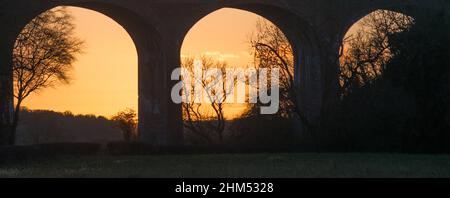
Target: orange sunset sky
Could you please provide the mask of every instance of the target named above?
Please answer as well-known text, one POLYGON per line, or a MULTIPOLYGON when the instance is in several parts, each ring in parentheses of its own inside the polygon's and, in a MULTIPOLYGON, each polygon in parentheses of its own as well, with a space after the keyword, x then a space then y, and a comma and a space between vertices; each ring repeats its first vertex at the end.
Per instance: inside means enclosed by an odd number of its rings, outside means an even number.
MULTIPOLYGON (((45 109, 57 111, 71 111, 76 114, 90 114, 106 116, 110 116, 126 108, 132 108, 137 110, 138 95, 137 54, 133 41, 124 29, 114 21, 101 13, 85 9, 73 7, 67 7, 74 17, 74 22, 76 26, 76 36, 85 41, 84 53, 78 56, 78 61, 74 64, 73 81, 68 85, 60 85, 54 88, 49 88, 32 95, 26 99, 23 106, 33 109, 45 109)), ((244 11, 233 9, 222 9, 209 15, 197 23, 186 36, 182 49, 181 57, 207 55, 227 62, 233 66, 246 66, 252 63, 252 57, 249 53, 250 49, 248 41, 251 33, 255 31, 255 25, 260 16, 244 11)), ((243 109, 242 107, 236 107, 228 113, 229 118, 243 109)))

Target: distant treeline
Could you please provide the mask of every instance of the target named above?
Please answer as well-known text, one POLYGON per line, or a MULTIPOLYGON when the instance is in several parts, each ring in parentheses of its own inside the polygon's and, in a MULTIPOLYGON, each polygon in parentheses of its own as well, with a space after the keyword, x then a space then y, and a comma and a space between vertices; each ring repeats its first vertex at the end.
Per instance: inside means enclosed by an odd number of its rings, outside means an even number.
POLYGON ((92 115, 75 115, 70 112, 61 113, 52 111, 42 110, 34 110, 22 109, 22 120, 19 124, 16 137, 18 145, 24 145, 50 143, 63 142, 88 142, 103 143, 115 141, 122 141, 123 137, 120 129, 115 128, 112 121, 104 117, 92 115))

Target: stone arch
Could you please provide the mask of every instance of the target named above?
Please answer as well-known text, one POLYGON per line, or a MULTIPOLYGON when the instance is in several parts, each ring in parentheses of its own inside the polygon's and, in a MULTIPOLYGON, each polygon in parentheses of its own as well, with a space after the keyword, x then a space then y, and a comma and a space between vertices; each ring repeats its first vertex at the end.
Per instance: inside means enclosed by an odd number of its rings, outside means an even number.
MULTIPOLYGON (((28 12, 20 14, 19 22, 14 27, 12 32, 10 49, 13 45, 17 36, 26 24, 41 13, 53 8, 60 6, 67 6, 83 8, 103 14, 116 22, 123 27, 132 39, 138 55, 138 90, 139 100, 138 104, 139 112, 139 126, 140 140, 148 142, 167 142, 167 140, 161 140, 161 136, 165 136, 165 126, 150 120, 154 119, 158 119, 162 118, 161 113, 167 113, 160 101, 164 101, 164 96, 160 90, 168 87, 164 78, 166 62, 166 57, 162 48, 161 38, 160 34, 153 25, 149 23, 147 18, 143 18, 129 9, 110 3, 91 1, 66 1, 54 2, 44 4, 34 5, 29 8, 24 8, 28 12)), ((7 55, 12 58, 12 50, 10 50, 7 55)))
POLYGON ((195 20, 191 21, 190 26, 186 31, 183 38, 187 35, 188 31, 199 21, 210 14, 223 8, 231 8, 251 12, 267 19, 279 28, 285 34, 293 48, 294 54, 295 76, 295 82, 301 93, 301 97, 299 103, 305 114, 311 123, 318 124, 320 117, 322 105, 323 92, 322 71, 323 65, 321 57, 319 42, 315 31, 312 25, 288 9, 282 7, 275 3, 259 3, 257 2, 245 3, 237 1, 229 3, 215 5, 203 11, 201 15, 196 15, 195 20))

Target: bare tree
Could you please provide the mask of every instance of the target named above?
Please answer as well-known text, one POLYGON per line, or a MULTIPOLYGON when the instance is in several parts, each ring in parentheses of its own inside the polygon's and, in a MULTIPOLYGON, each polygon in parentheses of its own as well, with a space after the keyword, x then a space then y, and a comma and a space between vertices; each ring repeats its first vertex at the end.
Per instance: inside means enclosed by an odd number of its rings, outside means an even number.
POLYGON ((209 144, 216 143, 217 139, 219 143, 223 143, 227 120, 226 119, 224 113, 226 106, 225 102, 230 94, 228 89, 226 87, 226 83, 221 83, 216 79, 205 77, 205 71, 212 68, 217 69, 222 73, 222 78, 226 80, 226 74, 227 64, 224 62, 216 61, 208 57, 201 57, 202 66, 201 71, 202 73, 199 79, 194 76, 195 71, 193 58, 187 58, 183 61, 182 66, 184 68, 191 74, 191 80, 195 81, 187 84, 185 79, 183 80, 185 87, 190 90, 191 95, 195 95, 195 84, 198 83, 201 87, 202 91, 207 95, 204 98, 208 101, 201 101, 200 103, 193 98, 189 101, 186 101, 182 103, 184 123, 184 127, 189 131, 186 131, 200 138, 205 142, 209 144), (213 89, 214 87, 219 89, 213 89))
MULTIPOLYGON (((404 113, 402 109, 410 101, 404 95, 402 90, 392 86, 387 73, 390 68, 389 64, 395 54, 392 51, 392 44, 390 40, 394 36, 409 29, 414 23, 414 19, 406 15, 396 12, 385 10, 378 10, 363 18, 350 29, 342 43, 340 51, 340 96, 340 100, 333 113, 333 119, 329 124, 337 137, 343 138, 341 143, 345 142, 345 149, 352 150, 361 145, 378 141, 370 136, 379 138, 386 129, 394 126, 387 123, 380 122, 384 119, 389 120, 399 119, 401 113, 404 113), (381 124, 382 123, 384 130, 377 130, 381 124), (403 101, 400 103, 395 103, 398 101, 403 101)), ((388 138, 386 138, 383 143, 387 144, 388 138)), ((399 123, 405 120, 400 119, 399 123)))
MULTIPOLYGON (((388 40, 389 34, 399 32, 410 26, 413 22, 412 18, 395 12, 385 11, 377 11, 362 21, 360 30, 353 35, 347 37, 343 43, 343 47, 341 47, 341 84, 344 90, 354 86, 356 83, 361 86, 380 75, 383 70, 382 66, 390 59, 390 53, 388 40)), ((311 136, 312 140, 317 142, 317 127, 310 121, 299 103, 301 97, 299 88, 296 86, 294 77, 294 53, 288 39, 279 28, 271 23, 264 20, 260 20, 257 25, 256 33, 251 38, 251 48, 252 46, 255 62, 255 67, 260 68, 278 68, 280 71, 280 109, 279 116, 288 119, 299 119, 311 136)), ((252 108, 250 112, 254 114, 256 108, 252 108)))
POLYGON ((378 10, 365 17, 359 22, 356 25, 357 30, 353 32, 349 32, 343 42, 341 47, 340 56, 341 73, 340 74, 340 83, 343 95, 351 92, 352 88, 364 86, 382 75, 386 68, 385 67, 388 62, 392 57, 389 41, 389 36, 403 31, 410 27, 414 22, 413 18, 403 14, 391 11, 383 10, 378 10))
POLYGON ((280 107, 279 116, 288 119, 298 119, 310 130, 312 130, 313 126, 304 113, 299 102, 300 93, 298 88, 295 84, 294 74, 295 70, 294 63, 294 54, 293 49, 288 39, 278 27, 266 20, 260 19, 256 26, 256 33, 251 37, 250 42, 253 51, 255 67, 260 68, 267 68, 269 69, 278 68, 280 72, 280 77, 279 81, 280 89, 280 107))
POLYGON ((17 39, 13 51, 13 59, 14 95, 17 101, 14 114, 13 125, 13 134, 9 143, 14 144, 15 140, 14 135, 19 121, 20 109, 21 105, 25 99, 33 93, 49 87, 55 86, 59 83, 70 83, 70 73, 77 54, 80 54, 84 43, 74 36, 74 26, 72 17, 64 7, 50 10, 43 13, 35 18, 22 30, 17 39))
POLYGON ((121 130, 125 141, 129 142, 137 140, 137 129, 138 123, 137 114, 135 110, 131 109, 127 109, 118 113, 114 116, 113 115, 112 120, 115 124, 117 128, 121 130))

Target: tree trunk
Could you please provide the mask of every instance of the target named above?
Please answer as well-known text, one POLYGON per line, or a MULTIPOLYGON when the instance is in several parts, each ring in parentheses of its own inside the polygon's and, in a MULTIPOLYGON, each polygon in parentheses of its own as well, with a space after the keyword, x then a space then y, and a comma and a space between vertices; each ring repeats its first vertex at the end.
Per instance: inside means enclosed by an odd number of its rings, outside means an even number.
POLYGON ((14 110, 13 121, 12 125, 12 129, 11 134, 9 138, 9 145, 15 145, 16 141, 16 131, 18 126, 20 114, 20 110, 21 104, 23 101, 23 99, 18 99, 16 106, 14 110))
POLYGON ((0 75, 0 145, 9 145, 12 128, 12 123, 13 117, 12 115, 13 111, 12 86, 12 76, 6 75, 0 75))

